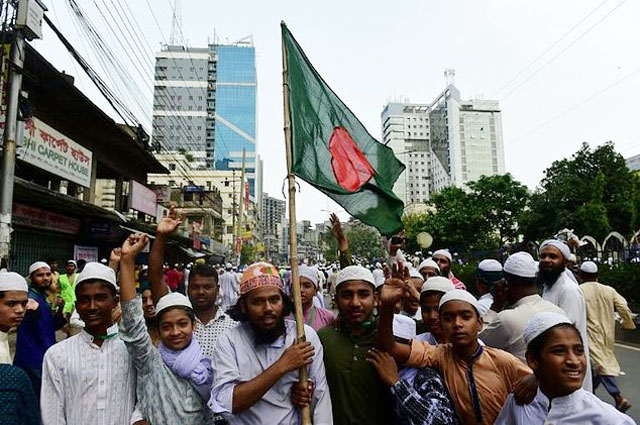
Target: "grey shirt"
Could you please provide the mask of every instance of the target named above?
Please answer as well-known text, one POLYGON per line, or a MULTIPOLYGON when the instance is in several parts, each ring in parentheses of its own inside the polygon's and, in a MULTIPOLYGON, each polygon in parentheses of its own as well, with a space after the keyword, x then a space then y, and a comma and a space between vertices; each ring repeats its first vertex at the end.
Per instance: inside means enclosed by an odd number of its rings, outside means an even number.
POLYGON ((203 425, 212 424, 211 416, 205 403, 189 381, 176 375, 163 361, 159 352, 153 345, 146 328, 142 307, 141 300, 137 299, 122 303, 122 320, 120 326, 120 337, 124 342, 133 360, 134 366, 137 372, 137 392, 138 404, 143 417, 154 425, 203 425))

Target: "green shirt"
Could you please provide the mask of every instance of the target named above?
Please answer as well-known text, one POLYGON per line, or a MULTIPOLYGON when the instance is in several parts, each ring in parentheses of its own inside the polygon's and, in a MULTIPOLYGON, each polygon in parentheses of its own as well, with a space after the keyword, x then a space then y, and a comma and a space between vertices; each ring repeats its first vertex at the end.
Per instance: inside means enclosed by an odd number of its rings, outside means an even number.
POLYGON ((75 307, 75 285, 77 278, 77 274, 74 272, 70 279, 66 273, 61 274, 58 281, 61 289, 61 298, 65 301, 64 310, 64 314, 71 314, 75 307))
POLYGON ((386 425, 392 423, 390 397, 388 388, 381 382, 377 373, 373 366, 366 361, 366 354, 373 346, 376 329, 374 325, 363 334, 357 337, 353 336, 346 330, 338 329, 334 324, 319 330, 318 335, 323 345, 325 370, 331 397, 333 412, 334 425, 386 425))

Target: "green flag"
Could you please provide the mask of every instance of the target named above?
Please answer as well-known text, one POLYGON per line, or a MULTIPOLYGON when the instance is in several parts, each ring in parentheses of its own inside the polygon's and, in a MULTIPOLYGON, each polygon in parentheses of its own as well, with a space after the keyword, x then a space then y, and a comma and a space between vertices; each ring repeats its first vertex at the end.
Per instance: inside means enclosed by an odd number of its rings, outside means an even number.
POLYGON ((364 223, 376 227, 383 235, 390 236, 403 228, 401 220, 404 204, 392 191, 393 185, 405 167, 394 155, 391 149, 375 140, 355 116, 324 81, 314 68, 284 23, 282 23, 282 35, 288 71, 289 109, 291 125, 293 162, 292 167, 293 173, 317 188, 339 204, 349 213, 364 223))

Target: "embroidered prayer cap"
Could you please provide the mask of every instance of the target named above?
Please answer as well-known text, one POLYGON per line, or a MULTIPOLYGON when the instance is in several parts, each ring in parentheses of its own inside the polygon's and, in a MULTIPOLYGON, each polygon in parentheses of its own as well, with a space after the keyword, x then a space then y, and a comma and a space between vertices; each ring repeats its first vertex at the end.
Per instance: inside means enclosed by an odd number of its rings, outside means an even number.
POLYGON ((523 335, 524 340, 527 346, 537 337, 549 329, 560 324, 573 324, 565 315, 554 312, 542 312, 536 314, 529 319, 524 326, 523 335))
POLYGON ((435 276, 427 279, 425 283, 421 286, 421 294, 428 291, 433 291, 437 292, 446 293, 455 289, 454 285, 450 279, 440 276, 435 276))
POLYGON ((373 276, 372 272, 364 267, 355 265, 351 265, 346 267, 339 271, 337 279, 336 287, 343 283, 347 281, 358 280, 370 283, 376 288, 381 285, 376 285, 376 282, 373 276))
POLYGON ((318 276, 317 272, 315 268, 304 265, 303 265, 299 267, 299 275, 300 277, 304 277, 308 279, 313 283, 316 288, 318 287, 318 276))
POLYGON ((28 273, 29 277, 33 272, 41 268, 45 268, 51 270, 50 265, 47 263, 43 261, 37 261, 35 262, 29 266, 28 273))
POLYGON ((452 260, 452 256, 450 252, 446 249, 438 249, 440 250, 436 250, 432 255, 432 258, 439 255, 442 256, 446 257, 449 261, 450 263, 452 260))
POLYGON ((582 272, 590 274, 596 274, 598 271, 598 267, 594 262, 590 261, 586 261, 581 264, 580 269, 582 272))
POLYGON ((438 265, 435 261, 430 258, 427 258, 420 263, 417 269, 419 271, 426 267, 430 267, 440 271, 440 269, 438 265))
POLYGON ((478 277, 482 280, 486 282, 495 282, 500 280, 503 276, 503 269, 501 263, 494 259, 483 259, 478 265, 476 273, 478 277))
POLYGON ((451 301, 462 301, 467 303, 473 306, 478 314, 480 316, 478 302, 476 298, 472 294, 465 290, 459 289, 453 289, 453 290, 446 292, 440 300, 439 306, 439 310, 441 310, 445 304, 451 301))
POLYGON ((416 278, 422 280, 424 283, 424 277, 420 274, 418 270, 414 268, 410 268, 409 273, 410 271, 410 278, 416 278))
POLYGON ((90 262, 85 265, 82 272, 78 276, 76 282, 76 287, 83 282, 90 280, 98 280, 103 281, 112 285, 117 291, 118 287, 114 270, 109 267, 97 262, 90 262))
POLYGON ((545 241, 540 245, 539 253, 541 253, 544 248, 548 246, 552 246, 558 249, 562 254, 564 258, 568 260, 571 254, 571 253, 568 246, 563 242, 559 240, 554 239, 550 239, 545 241))
POLYGON ((156 313, 156 317, 159 317, 162 311, 174 307, 183 307, 188 308, 192 310, 193 308, 191 303, 187 297, 177 292, 173 292, 165 295, 161 297, 157 304, 155 308, 156 313))
POLYGON ((17 291, 28 292, 28 285, 24 277, 17 273, 5 271, 0 271, 0 292, 9 291, 17 291))
POLYGON ((538 270, 538 266, 536 262, 530 254, 526 252, 517 252, 509 257, 505 262, 504 271, 509 274, 525 278, 535 278, 538 270))
POLYGON ((416 322, 410 317, 398 314, 394 314, 393 323, 393 333, 394 337, 402 338, 408 340, 416 338, 416 322))
POLYGON ((254 289, 267 286, 274 286, 282 290, 284 286, 279 274, 278 269, 270 263, 262 262, 257 262, 248 266, 243 273, 240 284, 240 295, 244 295, 254 289))

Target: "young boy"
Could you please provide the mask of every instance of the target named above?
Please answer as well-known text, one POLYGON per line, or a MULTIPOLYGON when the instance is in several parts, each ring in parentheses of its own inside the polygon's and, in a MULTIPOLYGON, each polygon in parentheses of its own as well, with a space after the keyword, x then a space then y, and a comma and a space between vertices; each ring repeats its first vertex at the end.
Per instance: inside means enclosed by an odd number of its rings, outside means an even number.
POLYGON ((432 367, 442 374, 458 415, 463 423, 492 424, 500 411, 509 394, 520 380, 531 376, 531 370, 514 356, 501 350, 480 345, 477 337, 482 324, 476 298, 465 290, 455 290, 447 292, 441 299, 439 306, 440 320, 448 343, 435 346, 428 343, 414 340, 410 346, 395 342, 392 335, 393 306, 403 294, 407 284, 408 270, 395 272, 392 278, 386 281, 381 294, 381 302, 377 341, 380 348, 390 353, 398 363, 420 368, 432 367))
POLYGON ((612 406, 600 400, 593 394, 582 389, 582 385, 587 365, 584 345, 579 331, 566 316, 551 311, 535 314, 526 324, 524 330, 524 337, 527 344, 526 360, 533 370, 539 384, 537 395, 532 403, 524 405, 517 405, 512 395, 509 397, 495 423, 499 425, 531 425, 552 423, 565 425, 582 424, 605 425, 631 425, 636 423, 629 417, 618 411, 612 406))

